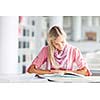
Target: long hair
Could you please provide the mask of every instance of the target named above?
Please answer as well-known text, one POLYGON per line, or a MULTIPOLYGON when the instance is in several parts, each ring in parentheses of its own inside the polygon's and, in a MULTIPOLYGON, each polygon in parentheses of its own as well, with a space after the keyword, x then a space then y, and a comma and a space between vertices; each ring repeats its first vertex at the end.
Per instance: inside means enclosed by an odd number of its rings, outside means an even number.
POLYGON ((52 42, 59 36, 63 36, 66 44, 66 36, 67 38, 66 34, 62 28, 58 26, 54 26, 52 27, 51 27, 48 33, 47 39, 48 45, 48 60, 54 67, 58 68, 59 66, 59 64, 55 61, 54 54, 55 47, 54 47, 52 42))

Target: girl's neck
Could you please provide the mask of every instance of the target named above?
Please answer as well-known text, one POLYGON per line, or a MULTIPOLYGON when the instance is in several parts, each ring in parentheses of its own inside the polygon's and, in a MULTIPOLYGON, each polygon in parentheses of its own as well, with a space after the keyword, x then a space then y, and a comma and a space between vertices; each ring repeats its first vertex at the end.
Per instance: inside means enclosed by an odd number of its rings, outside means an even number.
POLYGON ((57 48, 58 54, 62 51, 60 50, 58 50, 57 48))

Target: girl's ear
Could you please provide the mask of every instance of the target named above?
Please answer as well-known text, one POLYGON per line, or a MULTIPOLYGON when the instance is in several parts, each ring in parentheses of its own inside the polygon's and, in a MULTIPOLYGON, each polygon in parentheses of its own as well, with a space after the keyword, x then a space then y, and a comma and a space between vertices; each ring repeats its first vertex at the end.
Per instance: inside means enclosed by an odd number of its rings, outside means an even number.
POLYGON ((55 48, 54 43, 54 41, 51 41, 51 45, 55 48))
POLYGON ((53 45, 53 42, 55 41, 51 41, 51 45, 53 45))

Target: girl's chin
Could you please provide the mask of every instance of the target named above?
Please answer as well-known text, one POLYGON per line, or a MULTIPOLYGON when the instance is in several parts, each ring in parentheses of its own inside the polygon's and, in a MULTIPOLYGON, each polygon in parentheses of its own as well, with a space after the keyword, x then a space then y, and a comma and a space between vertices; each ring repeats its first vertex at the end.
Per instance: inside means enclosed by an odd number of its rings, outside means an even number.
POLYGON ((64 47, 62 48, 56 49, 59 51, 63 51, 64 47))
POLYGON ((64 47, 60 49, 58 50, 61 51, 65 48, 64 47))
POLYGON ((60 52, 64 49, 56 49, 60 52))

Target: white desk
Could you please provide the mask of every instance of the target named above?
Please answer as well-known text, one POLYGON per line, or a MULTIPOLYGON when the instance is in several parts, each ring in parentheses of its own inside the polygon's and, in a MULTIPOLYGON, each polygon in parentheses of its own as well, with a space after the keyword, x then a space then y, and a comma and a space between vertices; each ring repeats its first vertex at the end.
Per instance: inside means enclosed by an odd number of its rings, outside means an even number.
MULTIPOLYGON (((46 79, 40 79, 33 76, 35 75, 31 74, 0 74, 0 83, 49 83, 51 82, 46 79)), ((54 82, 67 83, 100 83, 100 76, 88 76, 90 77, 80 78, 81 77, 75 78, 58 78, 60 77, 53 79, 56 81, 54 82)))
POLYGON ((44 79, 40 79, 33 76, 35 75, 29 74, 0 74, 0 83, 33 83, 31 82, 36 83, 41 83, 39 82, 44 83, 48 82, 48 80, 44 79))

